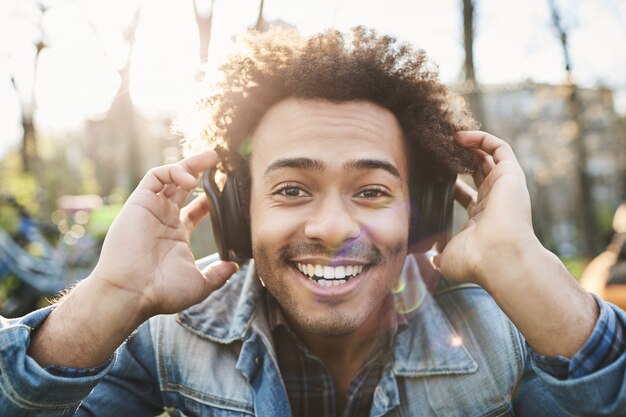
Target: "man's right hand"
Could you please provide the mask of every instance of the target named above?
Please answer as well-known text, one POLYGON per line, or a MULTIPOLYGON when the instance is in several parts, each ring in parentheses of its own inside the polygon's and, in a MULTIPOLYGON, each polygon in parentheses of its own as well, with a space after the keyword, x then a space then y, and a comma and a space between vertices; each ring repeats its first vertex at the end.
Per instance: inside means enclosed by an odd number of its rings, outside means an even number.
POLYGON ((135 299, 139 313, 148 317, 157 314, 177 312, 199 302, 224 283, 237 267, 234 263, 218 263, 203 271, 198 270, 189 244, 191 231, 208 213, 208 206, 204 194, 186 206, 182 207, 191 191, 196 187, 200 173, 218 163, 215 152, 208 151, 188 158, 176 164, 157 167, 149 171, 129 198, 108 232, 98 264, 92 274, 92 278, 100 280, 110 286, 128 294, 135 299))
POLYGON ((209 213, 206 197, 200 196, 183 208, 189 194, 197 185, 200 173, 216 164, 218 159, 214 152, 208 151, 185 159, 177 164, 162 166, 150 170, 129 198, 108 232, 98 264, 90 276, 79 284, 62 300, 33 336, 28 353, 43 366, 54 364, 77 368, 93 367, 103 363, 122 342, 144 321, 153 315, 176 312, 199 302, 222 285, 237 269, 236 263, 219 262, 201 271, 197 268, 189 245, 191 230, 209 213))

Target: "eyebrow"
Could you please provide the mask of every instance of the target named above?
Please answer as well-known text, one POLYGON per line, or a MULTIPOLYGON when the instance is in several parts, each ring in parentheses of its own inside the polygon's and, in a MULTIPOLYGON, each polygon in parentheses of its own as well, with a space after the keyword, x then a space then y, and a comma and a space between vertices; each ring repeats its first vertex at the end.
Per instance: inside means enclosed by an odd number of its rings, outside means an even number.
POLYGON ((325 169, 325 165, 323 162, 309 158, 285 158, 283 159, 279 159, 273 162, 266 168, 264 173, 264 177, 266 177, 273 171, 284 168, 291 168, 308 170, 317 171, 322 171, 325 169))
MULTIPOLYGON (((315 171, 322 172, 326 166, 322 161, 309 158, 289 158, 279 159, 271 163, 265 170, 264 177, 266 177, 273 171, 284 168, 291 168, 315 171)), ((399 179, 401 178, 399 171, 394 165, 387 161, 375 159, 356 159, 346 161, 343 165, 344 169, 353 171, 356 170, 369 170, 380 169, 385 171, 399 179)))
POLYGON ((383 160, 373 159, 357 159, 355 160, 349 160, 344 163, 344 168, 350 170, 368 170, 381 169, 388 172, 393 176, 399 179, 401 178, 400 174, 398 170, 394 165, 389 162, 383 160))

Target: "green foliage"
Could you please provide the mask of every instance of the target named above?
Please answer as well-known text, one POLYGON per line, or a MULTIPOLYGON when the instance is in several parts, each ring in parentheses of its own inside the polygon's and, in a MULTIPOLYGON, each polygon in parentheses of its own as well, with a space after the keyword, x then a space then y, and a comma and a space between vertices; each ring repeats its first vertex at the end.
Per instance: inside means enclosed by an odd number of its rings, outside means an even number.
POLYGON ((19 227, 19 216, 17 212, 14 208, 2 205, 0 207, 0 227, 12 235, 18 231, 19 227))
POLYGON ((112 204, 97 208, 91 213, 89 221, 87 225, 87 232, 92 236, 99 240, 103 240, 110 226, 122 207, 122 204, 112 204))
POLYGON ((584 259, 580 257, 574 257, 570 258, 561 258, 561 260, 566 267, 573 276, 579 281, 581 277, 586 265, 586 263, 584 259))
POLYGON ((95 164, 93 161, 86 159, 82 159, 79 165, 80 189, 81 194, 100 194, 100 187, 97 181, 96 176, 96 169, 95 164))
MULTIPOLYGON (((23 171, 21 156, 17 151, 6 155, 0 162, 0 194, 11 195, 32 214, 40 218, 45 218, 56 209, 56 200, 63 195, 100 194, 100 187, 96 178, 95 163, 88 159, 81 159, 75 167, 68 164, 63 153, 56 154, 52 153, 40 164, 36 174, 23 171)), ((15 220, 4 212, 0 212, 0 225, 10 231, 9 222, 15 220)))
MULTIPOLYGON (((29 212, 36 214, 39 212, 39 205, 37 199, 37 193, 38 189, 36 180, 33 174, 23 172, 20 154, 17 152, 6 154, 4 159, 0 161, 0 194, 14 196, 18 203, 26 207, 29 212)), ((2 214, 7 215, 6 210, 0 214, 0 221, 7 231, 12 226, 5 227, 2 214)), ((6 221, 15 220, 8 216, 6 221)))
POLYGON ((616 207, 610 205, 604 204, 596 207, 596 223, 598 227, 598 233, 600 237, 605 237, 612 236, 614 232, 613 227, 613 221, 616 207))
POLYGON ((4 304, 9 297, 12 293, 20 284, 20 282, 18 278, 12 275, 10 275, 0 282, 0 305, 4 304))

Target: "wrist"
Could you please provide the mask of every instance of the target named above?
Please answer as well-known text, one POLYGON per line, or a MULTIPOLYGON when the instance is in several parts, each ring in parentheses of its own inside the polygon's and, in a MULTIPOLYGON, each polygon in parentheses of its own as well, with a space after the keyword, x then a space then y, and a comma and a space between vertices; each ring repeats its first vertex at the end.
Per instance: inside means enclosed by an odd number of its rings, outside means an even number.
POLYGON ((109 280, 97 276, 92 274, 80 283, 70 295, 83 298, 81 303, 84 312, 91 311, 93 315, 97 316, 101 322, 107 321, 111 328, 117 328, 120 330, 130 329, 130 333, 151 316, 144 306, 143 299, 143 294, 138 293, 113 283, 109 280))
POLYGON ((598 316, 598 306, 592 296, 581 288, 557 256, 542 246, 536 239, 503 248, 504 253, 499 261, 493 260, 493 270, 483 277, 481 284, 522 333, 533 348, 543 355, 571 357, 579 350, 591 333, 598 316))
POLYGON ((476 282, 490 293, 497 292, 501 289, 516 284, 518 280, 523 280, 530 275, 536 272, 541 272, 541 264, 552 263, 552 259, 555 255, 548 251, 533 234, 526 237, 520 237, 505 243, 501 243, 496 247, 484 251, 476 268, 476 282))
POLYGON ((138 302, 128 292, 115 287, 100 279, 91 276, 78 284, 68 295, 64 297, 33 335, 28 354, 42 366, 58 365, 73 368, 88 368, 95 367, 105 362, 112 354, 147 317, 137 308, 138 302))
MULTIPOLYGON (((103 272, 96 266, 92 273, 77 286, 75 290, 81 289, 82 296, 94 303, 94 307, 99 309, 103 315, 128 323, 131 327, 135 328, 154 314, 146 301, 146 296, 141 292, 117 282, 103 272)), ((129 277, 127 281, 131 281, 129 277)))

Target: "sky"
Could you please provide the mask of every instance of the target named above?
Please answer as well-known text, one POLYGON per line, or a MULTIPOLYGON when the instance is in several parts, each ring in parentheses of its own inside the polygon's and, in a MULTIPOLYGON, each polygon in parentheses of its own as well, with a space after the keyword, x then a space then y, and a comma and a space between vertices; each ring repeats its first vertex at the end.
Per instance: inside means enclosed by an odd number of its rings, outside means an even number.
MULTIPOLYGON (((41 0, 49 9, 42 16, 31 0, 2 0, 0 7, 0 158, 9 149, 17 147, 21 139, 21 110, 33 111, 39 130, 53 135, 80 129, 86 119, 97 119, 105 115, 120 84, 119 70, 124 64, 129 45, 122 36, 137 7, 141 10, 131 61, 131 98, 139 110, 148 118, 177 114, 193 103, 197 90, 193 75, 200 69, 197 34, 191 1, 169 0, 41 0), (35 41, 43 37, 48 46, 41 53, 35 70, 35 41)), ((331 27, 344 30, 357 25, 365 25, 412 43, 425 50, 432 61, 439 66, 441 80, 447 84, 461 81, 463 58, 461 0, 319 0, 313 1, 265 0, 264 18, 269 21, 282 20, 297 27, 305 35, 331 27)), ((564 79, 562 50, 552 25, 547 0, 476 0, 476 27, 475 58, 478 81, 487 84, 515 83, 531 80, 536 82, 561 83, 564 79)), ((575 81, 584 86, 604 85, 615 89, 617 110, 626 114, 626 0, 556 0, 569 31, 575 81)), ((255 23, 258 11, 258 0, 214 0, 214 15, 208 67, 216 68, 232 49, 234 37, 255 23)), ((200 6, 209 4, 209 0, 196 0, 200 6)))

